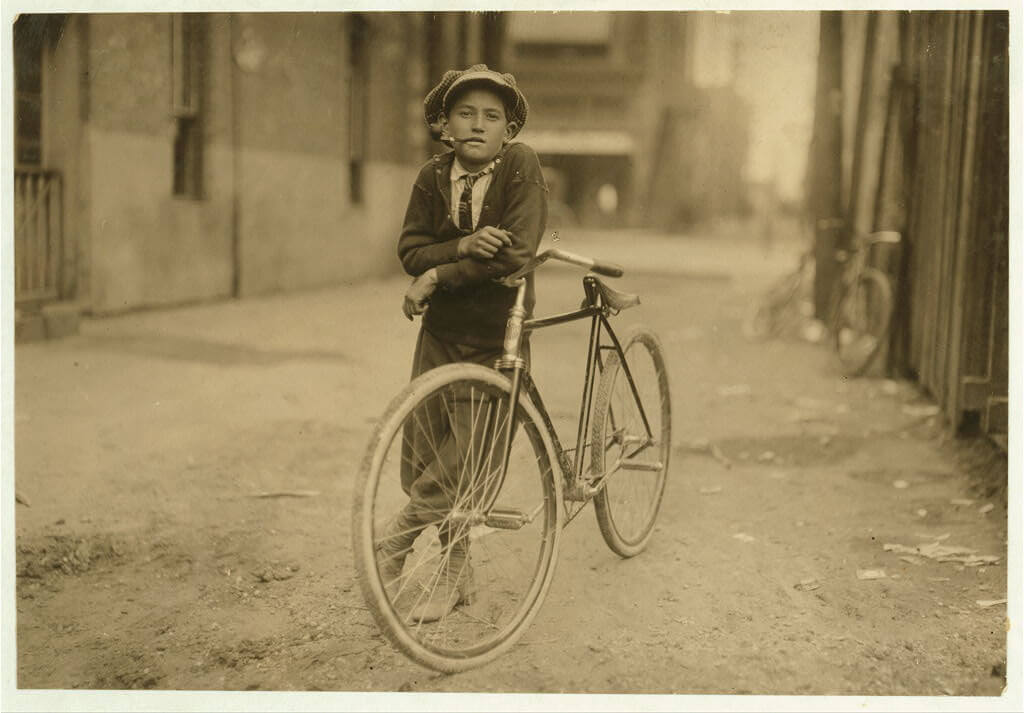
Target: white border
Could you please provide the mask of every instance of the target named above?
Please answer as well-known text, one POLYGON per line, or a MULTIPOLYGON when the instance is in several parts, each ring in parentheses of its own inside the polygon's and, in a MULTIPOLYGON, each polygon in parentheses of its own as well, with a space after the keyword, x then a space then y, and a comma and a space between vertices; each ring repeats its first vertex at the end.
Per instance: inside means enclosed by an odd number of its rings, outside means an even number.
POLYGON ((1022 534, 1021 529, 1021 374, 1017 368, 1019 347, 1016 319, 1021 307, 1021 288, 1017 270, 1021 263, 1021 41, 1020 6, 1004 0, 921 1, 887 2, 859 0, 840 3, 805 0, 790 2, 748 0, 744 2, 632 2, 627 6, 610 0, 527 2, 516 3, 412 1, 369 2, 361 0, 342 3, 319 0, 254 0, 229 2, 202 0, 155 1, 103 0, 56 2, 13 0, 2 5, 0 80, 0 149, 0 218, 2 225, 0 244, 0 436, 0 559, 3 575, 0 590, 0 711, 104 710, 115 711, 194 711, 467 710, 695 710, 750 711, 773 710, 814 711, 1015 711, 1024 710, 1021 686, 1024 644, 1021 594, 1024 590, 1021 573, 1022 534), (13 72, 11 58, 13 21, 19 12, 164 12, 364 10, 482 10, 487 9, 528 10, 852 10, 1005 9, 1010 11, 1010 272, 1009 497, 1008 622, 1014 622, 1007 639, 1007 691, 1001 698, 929 697, 723 696, 402 693, 364 693, 16 691, 15 618, 9 614, 16 610, 14 546, 13 409, 14 340, 13 275, 7 266, 13 253, 13 72))

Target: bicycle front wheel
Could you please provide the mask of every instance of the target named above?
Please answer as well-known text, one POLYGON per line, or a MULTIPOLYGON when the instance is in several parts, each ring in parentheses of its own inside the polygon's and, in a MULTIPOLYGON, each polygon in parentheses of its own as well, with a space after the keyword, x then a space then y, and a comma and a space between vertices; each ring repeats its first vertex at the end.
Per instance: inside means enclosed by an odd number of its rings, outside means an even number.
POLYGON ((604 479, 602 487, 595 497, 595 513, 602 536, 612 551, 623 557, 631 557, 642 551, 650 540, 665 488, 671 447, 671 411, 668 377, 660 342, 654 333, 643 327, 635 327, 621 343, 628 368, 628 374, 616 352, 611 352, 604 369, 595 403, 595 416, 592 428, 591 474, 604 479))
POLYGON ((504 375, 476 364, 451 364, 430 371, 415 379, 392 401, 370 439, 355 492, 353 532, 356 565, 365 601, 385 636, 403 653, 424 666, 450 674, 485 664, 512 646, 535 616, 551 583, 562 525, 561 481, 552 470, 552 449, 539 412, 524 393, 518 403, 506 477, 501 477, 509 415, 510 382, 504 375))
POLYGON ((840 297, 835 310, 835 321, 833 331, 834 344, 843 374, 853 377, 862 375, 874 361, 888 332, 893 308, 892 290, 888 278, 876 268, 865 268, 855 281, 848 285, 840 297))

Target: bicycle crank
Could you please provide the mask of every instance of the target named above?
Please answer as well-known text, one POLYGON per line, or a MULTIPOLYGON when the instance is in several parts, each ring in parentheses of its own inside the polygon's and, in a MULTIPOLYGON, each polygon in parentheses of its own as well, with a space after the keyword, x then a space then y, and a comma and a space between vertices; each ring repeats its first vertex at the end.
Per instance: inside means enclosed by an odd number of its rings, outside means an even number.
POLYGON ((488 513, 460 511, 453 511, 448 518, 452 523, 469 527, 482 525, 494 529, 517 530, 531 523, 543 509, 542 503, 531 514, 514 508, 493 507, 488 513))

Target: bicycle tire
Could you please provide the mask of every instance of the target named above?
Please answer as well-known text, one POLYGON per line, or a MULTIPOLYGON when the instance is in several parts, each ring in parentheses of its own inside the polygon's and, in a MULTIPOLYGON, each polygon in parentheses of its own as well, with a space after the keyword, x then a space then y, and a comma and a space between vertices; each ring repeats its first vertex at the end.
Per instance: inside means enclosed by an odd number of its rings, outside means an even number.
MULTIPOLYGON (((552 580, 563 523, 561 477, 552 468, 554 450, 538 409, 524 393, 519 400, 508 475, 496 490, 487 484, 495 463, 501 460, 488 435, 480 436, 480 446, 454 446, 461 463, 449 501, 457 504, 428 526, 400 533, 409 541, 402 573, 390 590, 381 575, 378 549, 391 534, 384 521, 409 500, 399 481, 401 468, 411 462, 410 429, 426 438, 440 429, 430 416, 446 393, 463 400, 444 413, 452 434, 459 431, 451 421, 461 413, 470 413, 473 445, 484 422, 491 423, 490 414, 507 414, 510 380, 497 371, 473 364, 451 364, 434 369, 413 380, 393 399, 372 434, 364 456, 353 499, 353 552, 363 597, 382 633, 398 650, 423 666, 449 674, 481 666, 508 650, 523 633, 542 604, 552 580), (412 619, 417 606, 433 601, 444 572, 454 558, 452 547, 441 542, 443 532, 466 543, 479 589, 482 571, 486 592, 474 602, 456 607, 437 621, 426 624, 412 619), (495 502, 536 509, 534 520, 516 531, 473 524, 473 518, 495 502), (473 417, 472 400, 467 411, 465 395, 478 393, 491 404, 485 416, 482 405, 473 417), (530 478, 526 467, 537 472, 530 478)), ((430 444, 437 464, 446 461, 439 453, 459 439, 455 437, 430 444)), ((494 418, 494 433, 502 433, 505 425, 494 418)))
POLYGON ((857 278, 848 284, 842 292, 835 306, 833 330, 833 341, 843 375, 850 377, 862 376, 875 360, 888 333, 893 310, 892 288, 887 276, 878 269, 868 267, 863 270, 857 278))
POLYGON ((603 478, 601 489, 594 499, 596 518, 603 538, 610 549, 623 558, 635 556, 645 549, 651 539, 665 489, 671 449, 671 403, 667 370, 660 341, 652 331, 639 325, 629 331, 621 343, 654 438, 654 448, 647 448, 639 453, 627 450, 629 437, 646 438, 646 433, 635 398, 617 352, 612 351, 604 368, 595 402, 595 418, 592 426, 591 474, 603 478), (608 474, 610 454, 619 458, 624 454, 642 456, 639 461, 660 466, 655 470, 624 470, 608 474), (639 505, 638 515, 630 514, 630 505, 639 505))

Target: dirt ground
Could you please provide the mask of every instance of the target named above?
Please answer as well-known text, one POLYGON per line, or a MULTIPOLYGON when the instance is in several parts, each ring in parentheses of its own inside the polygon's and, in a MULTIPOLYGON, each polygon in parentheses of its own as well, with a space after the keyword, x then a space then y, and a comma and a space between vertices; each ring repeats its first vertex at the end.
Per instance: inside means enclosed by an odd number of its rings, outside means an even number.
MULTIPOLYGON (((877 378, 843 379, 827 346, 800 340, 751 341, 741 327, 754 297, 791 259, 785 250, 768 259, 740 245, 673 245, 668 238, 634 242, 606 235, 568 248, 618 258, 634 269, 617 286, 642 293, 644 304, 620 319, 647 322, 660 333, 670 361, 675 438, 670 478, 656 535, 645 554, 623 561, 607 550, 589 511, 566 530, 554 584, 532 628, 509 654, 485 668, 449 677, 409 663, 381 638, 358 592, 350 547, 350 491, 373 421, 406 380, 416 329, 398 311, 405 280, 398 277, 330 290, 150 312, 84 322, 80 337, 16 347, 16 486, 28 505, 16 506, 18 688, 203 690, 414 691, 997 696, 1005 686, 1007 609, 1007 568, 1006 460, 984 442, 953 442, 911 383, 877 378), (886 545, 966 548, 997 561, 941 561, 886 545)), ((575 327, 535 335, 535 377, 559 427, 571 428, 586 337, 575 327)), ((554 268, 542 274, 538 297, 543 312, 579 304, 579 274, 554 268)))

